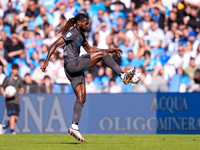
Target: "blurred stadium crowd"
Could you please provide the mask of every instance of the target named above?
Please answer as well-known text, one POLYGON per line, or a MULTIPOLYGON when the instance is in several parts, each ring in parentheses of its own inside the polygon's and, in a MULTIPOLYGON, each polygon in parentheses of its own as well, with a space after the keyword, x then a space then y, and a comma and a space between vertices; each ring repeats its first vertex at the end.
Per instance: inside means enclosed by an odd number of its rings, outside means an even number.
MULTIPOLYGON (((68 80, 65 75, 63 67, 64 61, 62 55, 63 47, 57 49, 55 54, 52 56, 46 73, 42 73, 40 69, 47 55, 49 47, 60 35, 59 30, 64 27, 67 20, 79 13, 87 13, 91 20, 91 26, 89 31, 85 35, 90 45, 105 49, 116 47, 123 49, 123 55, 120 57, 113 55, 114 60, 121 66, 124 72, 128 70, 132 67, 137 67, 142 73, 142 79, 137 85, 124 85, 119 77, 109 68, 104 63, 100 62, 85 74, 87 93, 136 93, 159 92, 200 92, 200 0, 0 0, 0 86, 5 77, 10 74, 12 63, 18 63, 20 70, 20 75, 24 80, 25 93, 72 93, 73 91, 68 80)), ((81 47, 81 54, 87 53, 81 47)))

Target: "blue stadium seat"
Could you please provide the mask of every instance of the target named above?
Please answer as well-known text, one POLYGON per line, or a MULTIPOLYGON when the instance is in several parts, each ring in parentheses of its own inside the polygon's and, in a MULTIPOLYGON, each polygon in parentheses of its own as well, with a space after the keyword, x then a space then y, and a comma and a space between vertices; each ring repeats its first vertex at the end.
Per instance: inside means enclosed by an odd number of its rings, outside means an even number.
POLYGON ((60 86, 59 84, 54 84, 54 93, 61 93, 60 86))
POLYGON ((179 89, 181 81, 182 75, 175 74, 175 76, 174 74, 172 78, 171 85, 169 87, 169 92, 179 92, 179 89))
POLYGON ((67 84, 67 85, 64 86, 64 93, 73 93, 73 91, 72 86, 67 84))

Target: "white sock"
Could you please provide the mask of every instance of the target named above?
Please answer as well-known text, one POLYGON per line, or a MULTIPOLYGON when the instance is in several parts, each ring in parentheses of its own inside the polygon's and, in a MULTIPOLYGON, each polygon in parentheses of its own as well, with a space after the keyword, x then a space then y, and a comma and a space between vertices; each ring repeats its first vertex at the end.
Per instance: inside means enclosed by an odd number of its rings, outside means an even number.
POLYGON ((80 130, 78 128, 78 125, 74 124, 72 124, 71 127, 76 130, 80 130))
POLYGON ((125 75, 125 73, 122 73, 120 76, 122 80, 123 80, 123 79, 125 75))

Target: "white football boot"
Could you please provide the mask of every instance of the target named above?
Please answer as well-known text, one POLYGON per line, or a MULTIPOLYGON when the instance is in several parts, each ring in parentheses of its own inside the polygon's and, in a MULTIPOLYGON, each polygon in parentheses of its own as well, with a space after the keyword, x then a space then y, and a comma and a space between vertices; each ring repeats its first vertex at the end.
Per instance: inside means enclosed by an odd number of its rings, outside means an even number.
POLYGON ((3 126, 4 125, 0 124, 0 134, 4 134, 4 131, 3 126))
POLYGON ((73 136, 75 136, 73 137, 79 141, 84 142, 86 142, 86 141, 82 136, 79 130, 76 130, 71 127, 68 129, 68 133, 73 136))
POLYGON ((128 71, 128 72, 123 74, 121 78, 122 78, 122 82, 125 84, 128 84, 131 79, 131 77, 135 74, 136 70, 136 67, 134 67, 129 70, 128 71))

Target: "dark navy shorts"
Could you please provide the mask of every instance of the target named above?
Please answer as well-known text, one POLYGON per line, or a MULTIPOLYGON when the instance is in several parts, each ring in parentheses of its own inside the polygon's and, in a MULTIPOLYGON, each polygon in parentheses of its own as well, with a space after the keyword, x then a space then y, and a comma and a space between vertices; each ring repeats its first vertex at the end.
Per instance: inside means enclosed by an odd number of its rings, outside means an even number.
POLYGON ((65 71, 66 76, 67 76, 71 83, 72 88, 75 89, 78 85, 82 83, 85 84, 85 77, 84 72, 89 70, 91 67, 91 61, 90 54, 88 53, 84 55, 83 55, 72 61, 71 61, 68 63, 64 65, 65 71))
POLYGON ((19 116, 20 108, 18 104, 12 103, 6 103, 7 115, 10 116, 14 115, 19 116))

